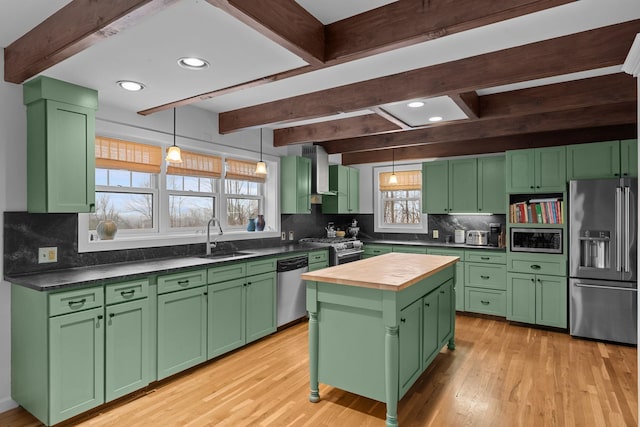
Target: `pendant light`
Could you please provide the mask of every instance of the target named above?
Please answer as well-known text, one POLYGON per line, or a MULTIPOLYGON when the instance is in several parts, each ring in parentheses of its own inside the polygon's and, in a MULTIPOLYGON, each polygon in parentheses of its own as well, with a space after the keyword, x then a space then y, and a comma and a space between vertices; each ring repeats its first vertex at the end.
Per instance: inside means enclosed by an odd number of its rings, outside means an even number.
POLYGON ((262 145, 263 141, 262 134, 263 129, 261 127, 260 132, 260 161, 256 164, 256 168, 255 173, 258 175, 266 175, 267 173, 266 163, 262 160, 262 145))
POLYGON ((172 163, 182 163, 181 150, 176 144, 176 110, 174 107, 173 112, 173 146, 168 147, 166 156, 165 161, 172 163))
POLYGON ((392 147, 392 173, 390 177, 389 178, 389 184, 393 184, 394 185, 398 184, 397 175, 396 177, 395 170, 395 157, 394 153, 395 153, 394 149, 392 147))

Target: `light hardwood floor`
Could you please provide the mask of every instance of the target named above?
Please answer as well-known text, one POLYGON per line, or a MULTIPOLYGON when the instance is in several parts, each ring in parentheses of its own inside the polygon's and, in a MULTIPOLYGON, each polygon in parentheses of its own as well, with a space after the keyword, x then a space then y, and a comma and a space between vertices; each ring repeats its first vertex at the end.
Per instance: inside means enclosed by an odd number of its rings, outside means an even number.
MULTIPOLYGON (((638 426, 636 347, 607 344, 572 338, 567 334, 514 325, 504 321, 458 315, 456 329, 456 351, 450 351, 445 348, 399 404, 399 422, 402 427, 419 426, 638 426)), ((85 427, 100 426, 332 426, 384 426, 385 404, 324 385, 320 387, 321 401, 316 404, 308 403, 307 324, 301 323, 183 375, 147 394, 75 424, 85 427)), ((0 414, 0 426, 40 426, 39 422, 20 408, 0 414)))

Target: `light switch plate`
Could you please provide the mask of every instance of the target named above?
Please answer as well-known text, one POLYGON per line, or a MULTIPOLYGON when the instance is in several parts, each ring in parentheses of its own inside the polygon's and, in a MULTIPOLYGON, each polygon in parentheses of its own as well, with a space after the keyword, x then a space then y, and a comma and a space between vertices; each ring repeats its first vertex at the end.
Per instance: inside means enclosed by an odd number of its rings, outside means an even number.
POLYGON ((45 247, 39 248, 38 257, 38 263, 52 263, 57 262, 57 247, 45 247))
POLYGON ((284 240, 282 241, 286 240, 286 232, 283 231, 281 234, 281 240, 284 240))
POLYGON ((434 239, 438 239, 439 237, 439 232, 438 230, 434 230, 432 231, 433 237, 434 239))
POLYGON ((294 240, 294 231, 289 231, 289 240, 294 240))

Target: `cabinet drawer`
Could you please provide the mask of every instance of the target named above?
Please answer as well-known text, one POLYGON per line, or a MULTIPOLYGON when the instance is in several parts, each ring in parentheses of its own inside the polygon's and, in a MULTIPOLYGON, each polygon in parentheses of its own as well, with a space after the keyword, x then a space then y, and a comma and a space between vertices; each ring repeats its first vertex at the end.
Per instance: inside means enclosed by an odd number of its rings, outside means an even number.
POLYGON ((427 248, 425 247, 410 245, 399 245, 391 247, 393 252, 402 253, 424 254, 427 254, 427 248))
POLYGON ((387 245, 365 244, 363 248, 364 252, 363 256, 375 256, 384 254, 392 252, 392 247, 387 245))
POLYGON ((472 288, 466 288, 465 302, 467 311, 488 314, 499 316, 506 316, 506 292, 504 291, 491 290, 472 288))
POLYGON ((506 264, 506 253, 500 252, 489 251, 475 250, 465 250, 465 261, 476 262, 488 263, 499 264, 506 264))
POLYGON ((244 278, 246 275, 246 263, 239 263, 227 264, 222 266, 216 267, 212 267, 207 270, 208 283, 212 284, 240 278, 244 278))
POLYGON ((540 259, 532 257, 531 258, 519 256, 514 258, 510 256, 508 260, 508 269, 513 272, 530 273, 552 275, 565 276, 567 273, 566 261, 564 257, 556 257, 556 259, 549 257, 540 259))
POLYGON ((506 290, 506 267, 503 265, 493 265, 473 263, 465 263, 465 285, 475 287, 493 289, 506 290))
POLYGON ((455 249, 441 248, 428 248, 427 250, 427 254, 434 255, 453 256, 457 256, 460 258, 460 262, 463 262, 465 259, 465 254, 464 250, 455 249))
POLYGON ((320 251, 310 252, 308 255, 308 260, 309 264, 317 263, 322 262, 328 262, 328 251, 324 250, 320 251))
POLYGON ((207 280, 207 270, 196 270, 160 276, 159 275, 157 282, 158 290, 158 294, 162 294, 179 290, 198 287, 206 284, 207 280))
POLYGON ((71 291, 50 294, 48 299, 49 305, 49 317, 76 312, 103 306, 104 300, 103 286, 71 291))
POLYGON ((254 261, 250 261, 246 263, 246 275, 249 276, 276 271, 277 263, 277 258, 265 258, 263 259, 259 259, 254 261))
POLYGON ((143 279, 141 280, 110 284, 105 287, 105 300, 107 305, 119 303, 148 297, 148 291, 149 283, 148 279, 143 279))
POLYGON ((308 271, 314 271, 329 267, 328 262, 319 262, 317 263, 310 263, 308 266, 308 271))

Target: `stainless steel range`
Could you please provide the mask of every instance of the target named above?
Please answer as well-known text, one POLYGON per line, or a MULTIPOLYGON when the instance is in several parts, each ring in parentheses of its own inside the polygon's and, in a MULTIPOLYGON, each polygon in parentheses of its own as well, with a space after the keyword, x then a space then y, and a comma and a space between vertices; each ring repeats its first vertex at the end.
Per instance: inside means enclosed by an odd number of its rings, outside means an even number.
POLYGON ((360 260, 364 251, 362 242, 354 238, 306 238, 299 241, 300 244, 307 247, 329 247, 329 264, 332 266, 338 265, 354 261, 360 260))

